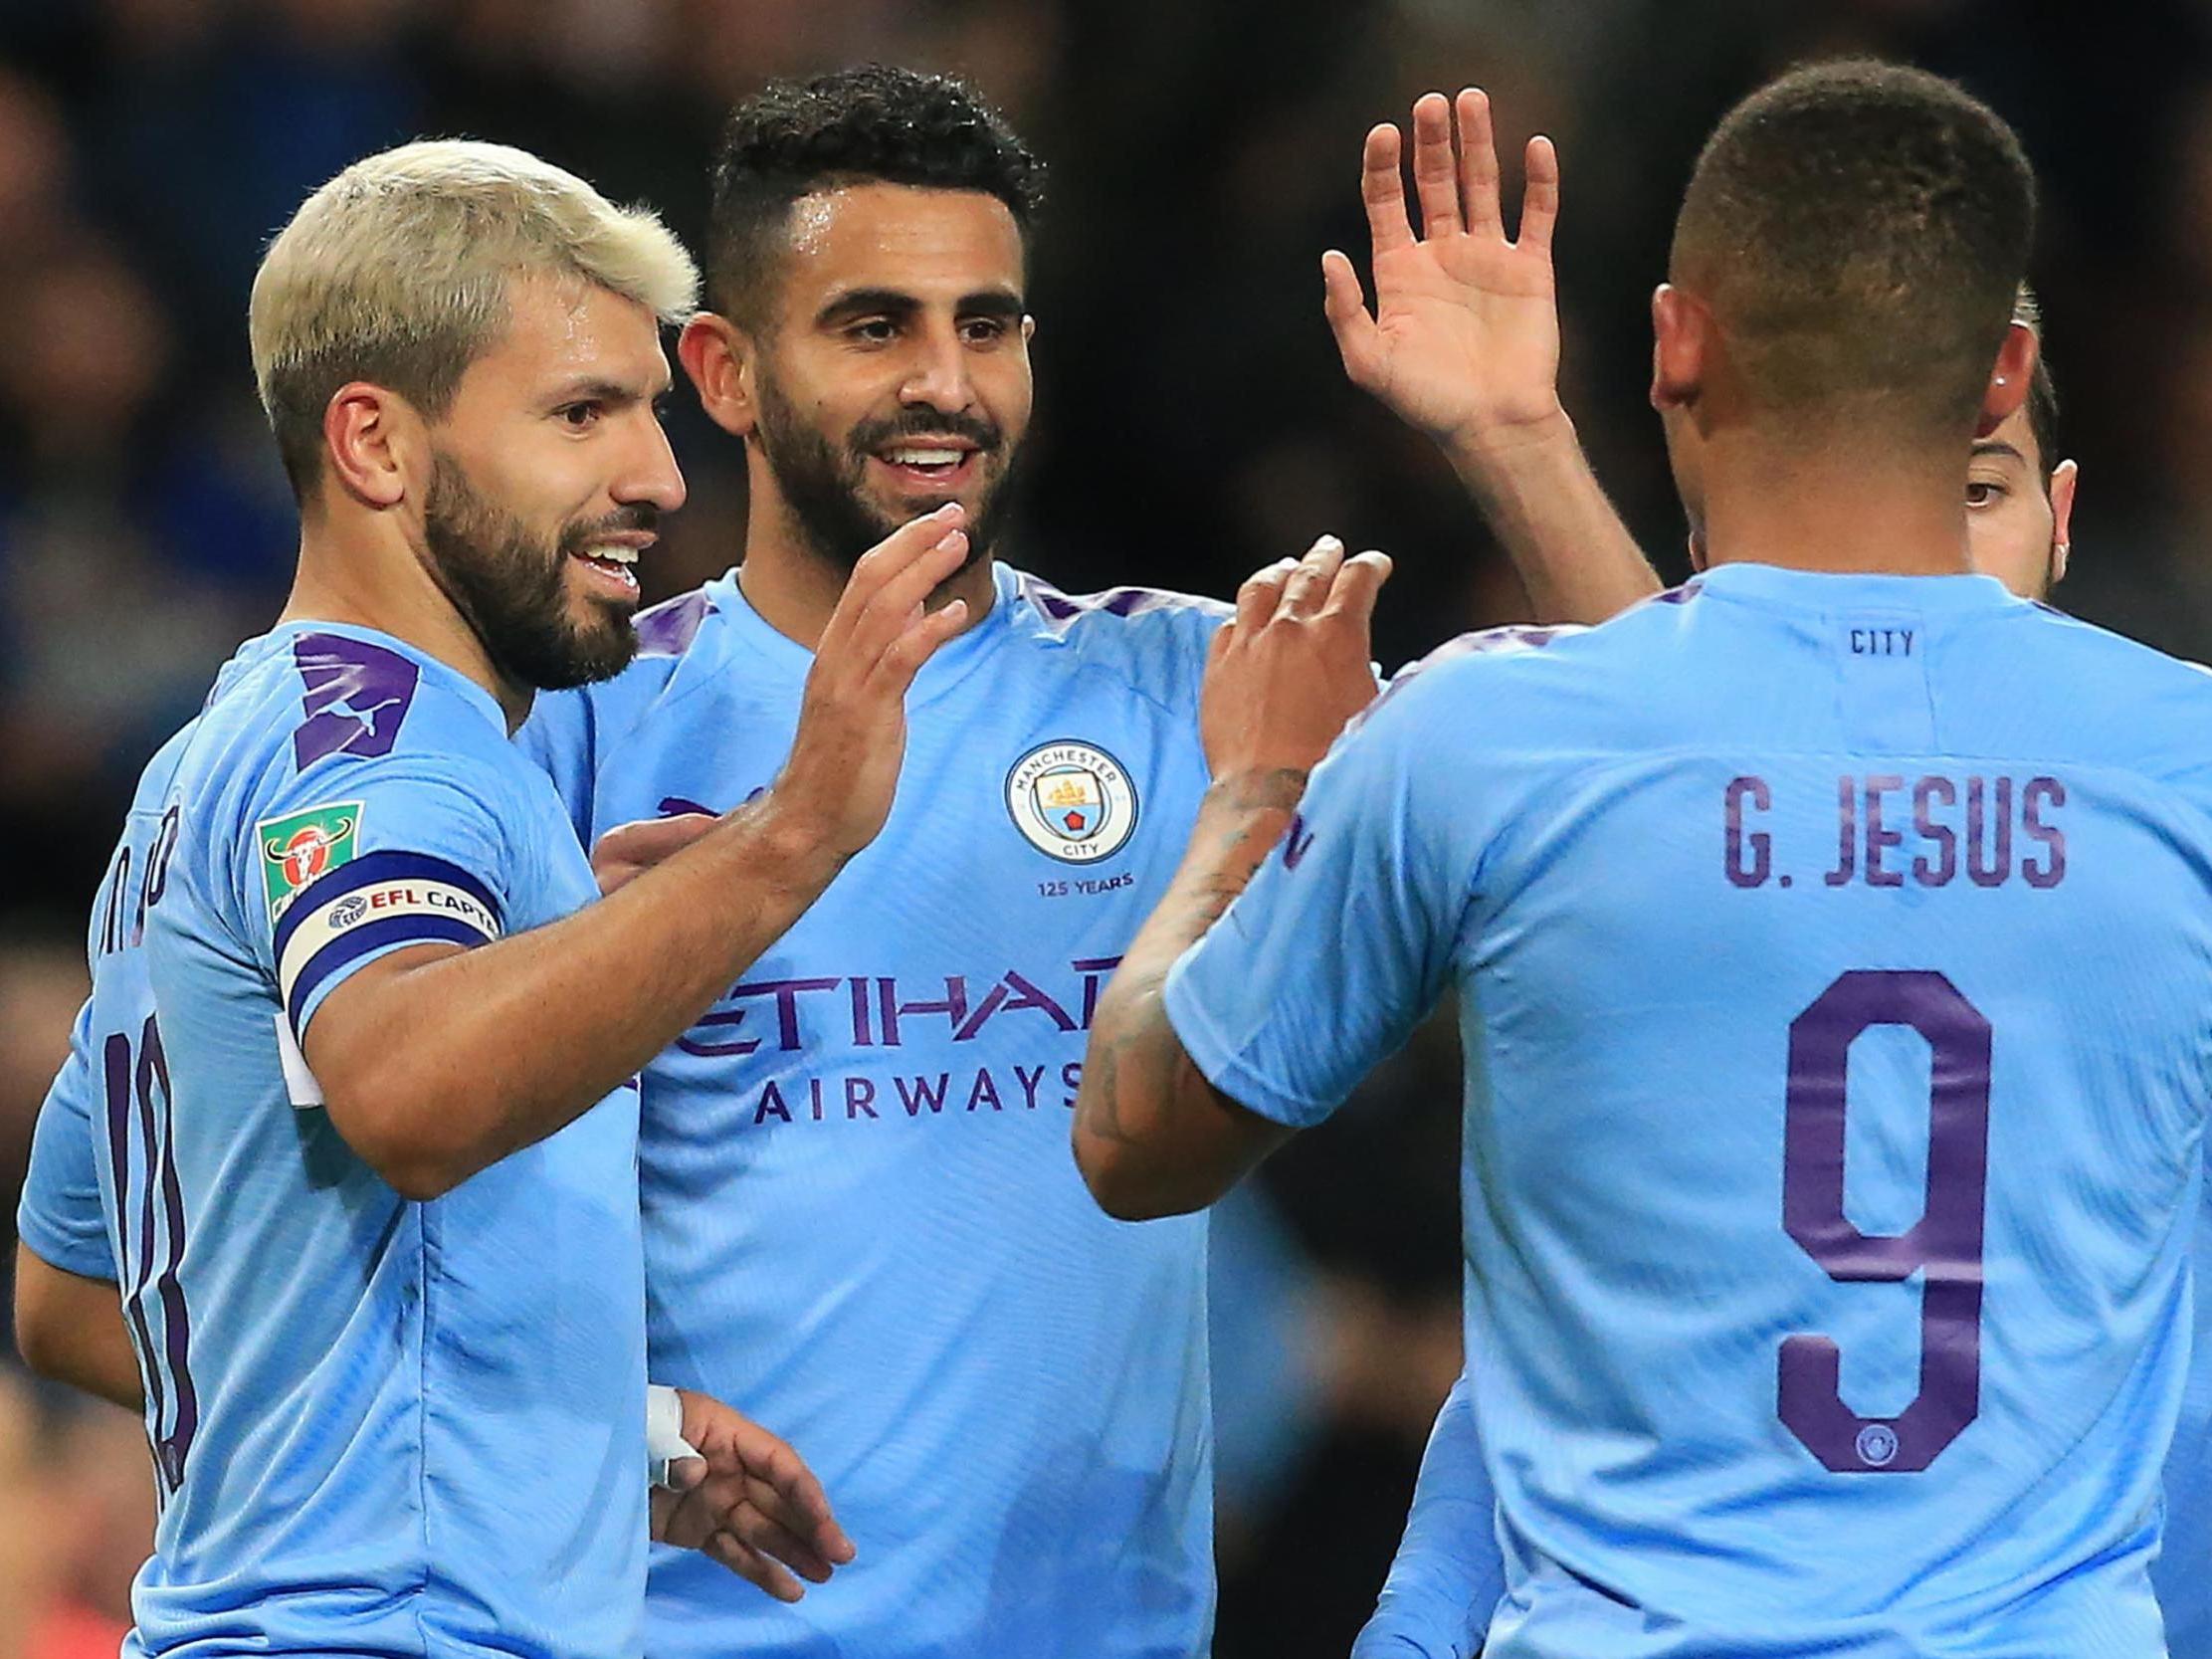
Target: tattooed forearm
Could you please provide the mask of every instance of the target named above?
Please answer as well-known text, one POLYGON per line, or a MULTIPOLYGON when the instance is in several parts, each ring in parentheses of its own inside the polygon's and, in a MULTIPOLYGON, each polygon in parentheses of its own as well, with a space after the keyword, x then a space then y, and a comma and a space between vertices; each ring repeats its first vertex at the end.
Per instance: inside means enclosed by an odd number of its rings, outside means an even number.
POLYGON ((1218 780, 1207 793, 1185 858, 1170 889, 1129 947, 1099 1004, 1077 1106, 1076 1137, 1079 1160, 1103 1201, 1111 1187, 1145 1194, 1140 1207, 1146 1214, 1195 1207, 1217 1195, 1214 1156, 1233 1136, 1249 1137, 1182 1048, 1165 1011, 1163 991, 1171 965, 1224 914, 1280 840, 1306 787, 1305 771, 1281 770, 1218 780))

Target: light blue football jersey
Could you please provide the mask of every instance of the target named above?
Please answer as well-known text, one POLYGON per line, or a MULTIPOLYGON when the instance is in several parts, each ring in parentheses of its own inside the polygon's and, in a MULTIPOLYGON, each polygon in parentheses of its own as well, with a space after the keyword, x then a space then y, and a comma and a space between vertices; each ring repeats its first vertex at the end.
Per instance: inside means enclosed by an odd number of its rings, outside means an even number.
POLYGON ((1187 1049, 1226 1094, 1284 1124, 1314 1124, 1456 983, 1468 1060, 1464 1200, 1473 1395, 1499 1502, 1507 1583, 1485 1650, 1493 1656, 2140 1656, 2164 1651, 2147 1568, 2159 1532, 2159 1469, 2182 1406, 2212 1040, 2212 676, 2009 595, 1991 578, 1821 575, 1735 563, 1596 629, 1518 654, 1448 650, 1381 700, 1320 768, 1283 851, 1169 978, 1167 1006, 1187 1049))
POLYGON ((92 923, 93 995, 41 1120, 19 1225, 29 1248, 64 1270, 115 1280, 140 1361, 161 1506, 154 1555, 134 1584, 132 1654, 495 1655, 535 1659, 636 1659, 645 1569, 643 1270, 636 1178, 637 1095, 628 1087, 556 1134, 426 1203, 405 1202, 346 1145, 320 1109, 296 1043, 333 987, 389 950, 434 939, 475 944, 558 919, 597 894, 586 860, 546 779, 511 745, 497 702, 457 672, 383 635, 350 628, 293 625, 248 643, 224 669, 206 708, 147 766, 92 923))
MULTIPOLYGON (((1226 606, 1133 589, 1076 600, 1001 565, 991 612, 926 663, 908 697, 908 750, 889 825, 786 935, 646 1074, 642 1159, 654 1378, 708 1389, 789 1438, 821 1478, 860 1556, 796 1607, 773 1604, 704 1558, 657 1550, 648 1597, 651 1659, 916 1659, 923 1655, 1185 1659, 1207 1648, 1213 1604, 1203 1217, 1133 1228, 1101 1215, 1072 1163, 1070 1113, 1096 997, 1178 864, 1207 779, 1196 721, 1205 650, 1226 606)), ((760 620, 730 575, 641 617, 642 659, 608 685, 543 699, 521 739, 545 760, 585 835, 665 812, 731 809, 774 778, 793 735, 810 653, 760 620)))

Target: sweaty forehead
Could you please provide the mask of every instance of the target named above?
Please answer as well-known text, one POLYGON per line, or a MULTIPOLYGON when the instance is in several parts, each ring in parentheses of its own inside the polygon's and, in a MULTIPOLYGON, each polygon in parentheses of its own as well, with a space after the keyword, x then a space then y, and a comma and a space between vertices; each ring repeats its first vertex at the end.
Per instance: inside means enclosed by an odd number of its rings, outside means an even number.
POLYGON ((938 189, 870 182, 834 187, 803 196, 791 208, 782 282, 786 317, 807 315, 824 297, 837 290, 877 289, 907 294, 925 303, 993 290, 1022 292, 1024 260, 1021 233, 1010 209, 996 197, 980 191, 938 189))
POLYGON ((507 324, 492 347, 472 365, 467 378, 494 381, 525 393, 552 382, 587 379, 653 396, 665 389, 669 374, 657 319, 645 305, 585 281, 532 272, 512 278, 506 290, 507 324))

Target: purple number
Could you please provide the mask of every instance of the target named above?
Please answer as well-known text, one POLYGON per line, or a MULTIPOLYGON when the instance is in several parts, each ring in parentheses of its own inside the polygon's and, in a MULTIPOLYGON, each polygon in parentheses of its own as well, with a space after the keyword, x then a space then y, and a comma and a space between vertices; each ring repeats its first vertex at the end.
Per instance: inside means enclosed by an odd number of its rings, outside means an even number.
POLYGON ((1843 974, 1791 1024, 1789 1036, 1783 1215, 1789 1235, 1835 1280, 1846 1283, 1899 1283, 1923 1273, 1919 1390, 1896 1418, 1859 1417, 1840 1398, 1840 1349, 1829 1338, 1797 1334, 1784 1340, 1779 1354, 1779 1415, 1787 1427, 1830 1470, 1848 1473, 1899 1473, 1922 1471, 1978 1415, 1980 1326, 1991 1044, 1989 1023, 1941 973, 1864 969, 1843 974), (1881 1024, 1910 1027, 1929 1045, 1931 1086, 1925 1204, 1920 1219, 1903 1235, 1869 1237, 1844 1212, 1849 1050, 1861 1033, 1881 1024))
POLYGON ((185 1241, 181 1191, 175 1162, 169 1075, 156 1019, 149 1015, 142 1029, 134 1068, 128 1036, 111 1034, 103 1045, 108 1142, 118 1216, 124 1217, 123 1305, 146 1389, 150 1443, 165 1491, 177 1491, 198 1424, 196 1390, 189 1371, 189 1316, 179 1277, 185 1241), (134 1205, 128 1141, 134 1081, 144 1185, 134 1205), (155 1273, 157 1205, 166 1224, 161 1269, 155 1273), (149 1315, 157 1305, 162 1340, 157 1349, 149 1315), (138 1223, 135 1253, 131 1252, 128 1221, 134 1209, 138 1223))

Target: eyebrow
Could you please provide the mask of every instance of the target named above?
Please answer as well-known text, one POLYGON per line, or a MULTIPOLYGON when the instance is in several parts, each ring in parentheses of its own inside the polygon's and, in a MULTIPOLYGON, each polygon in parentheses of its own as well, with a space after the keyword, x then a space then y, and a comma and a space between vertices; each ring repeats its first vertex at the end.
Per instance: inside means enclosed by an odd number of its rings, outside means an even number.
MULTIPOLYGON (((818 326, 833 326, 865 316, 884 315, 901 318, 909 317, 923 309, 923 303, 913 295, 890 289, 873 288, 856 290, 834 298, 821 309, 815 319, 818 326)), ((1010 289, 997 288, 964 294, 954 305, 955 313, 964 316, 982 315, 1004 320, 1019 320, 1025 309, 1022 297, 1010 289)))
POLYGON ((653 389, 645 389, 602 377, 586 376, 563 383, 549 395, 548 403, 555 407, 586 401, 593 401, 620 404, 660 398, 673 388, 671 383, 664 383, 653 389))
POLYGON ((2010 457, 2024 467, 2028 464, 2025 455, 2009 442, 1994 439, 1977 441, 1972 445, 1971 457, 1977 459, 1988 457, 2010 457))

